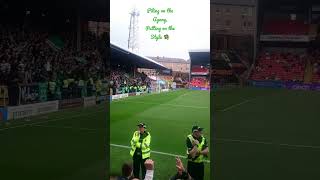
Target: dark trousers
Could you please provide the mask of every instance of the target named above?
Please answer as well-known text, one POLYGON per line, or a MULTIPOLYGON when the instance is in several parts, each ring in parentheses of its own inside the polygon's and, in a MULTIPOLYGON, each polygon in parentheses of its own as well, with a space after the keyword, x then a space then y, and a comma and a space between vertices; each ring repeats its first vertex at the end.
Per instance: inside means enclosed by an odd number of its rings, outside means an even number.
POLYGON ((140 176, 140 168, 141 166, 142 174, 142 179, 144 179, 146 174, 146 169, 144 164, 145 162, 148 158, 146 159, 142 159, 142 155, 138 155, 135 153, 133 157, 133 171, 134 177, 140 179, 139 174, 140 176))
POLYGON ((197 163, 189 161, 188 160, 187 169, 187 170, 191 177, 195 180, 204 180, 204 165, 203 161, 202 163, 197 163))

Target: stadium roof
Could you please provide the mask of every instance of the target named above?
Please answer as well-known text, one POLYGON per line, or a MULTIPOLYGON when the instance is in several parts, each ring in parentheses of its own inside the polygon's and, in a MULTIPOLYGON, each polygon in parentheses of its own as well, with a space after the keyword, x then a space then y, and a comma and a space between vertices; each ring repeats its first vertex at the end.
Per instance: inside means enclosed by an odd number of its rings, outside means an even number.
POLYGON ((131 66, 135 66, 139 68, 156 69, 163 69, 161 70, 167 69, 166 67, 155 61, 151 59, 135 53, 120 47, 120 46, 115 45, 114 43, 110 43, 111 51, 111 64, 125 64, 131 66))
POLYGON ((149 58, 156 61, 156 62, 163 63, 174 63, 189 64, 190 62, 190 60, 186 60, 179 58, 162 57, 157 56, 158 57, 147 57, 149 58))
POLYGON ((191 64, 195 64, 204 65, 210 64, 210 50, 202 50, 198 49, 200 50, 189 50, 189 54, 191 62, 191 64))

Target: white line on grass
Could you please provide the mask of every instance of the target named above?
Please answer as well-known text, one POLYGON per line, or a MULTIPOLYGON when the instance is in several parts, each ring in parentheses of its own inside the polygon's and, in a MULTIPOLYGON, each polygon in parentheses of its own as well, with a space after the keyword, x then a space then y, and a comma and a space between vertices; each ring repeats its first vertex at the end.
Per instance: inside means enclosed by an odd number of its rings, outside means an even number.
POLYGON ((45 125, 41 125, 38 124, 34 125, 30 125, 33 126, 41 127, 52 128, 57 128, 61 129, 59 128, 66 129, 81 130, 88 131, 92 131, 97 132, 97 129, 87 128, 76 128, 69 126, 62 126, 64 127, 58 126, 45 125))
MULTIPOLYGON (((49 121, 45 121, 45 122, 43 122, 27 124, 24 126, 33 126, 49 128, 54 128, 71 129, 77 130, 92 131, 96 132, 98 131, 97 129, 85 128, 77 128, 65 126, 56 126, 42 125, 38 125, 46 122, 47 122, 49 121)), ((157 151, 150 151, 156 154, 159 154, 168 156, 184 158, 185 160, 186 156, 171 154, 172 153, 168 153, 157 151)), ((124 148, 129 149, 131 149, 131 147, 127 146, 112 144, 110 144, 111 146, 124 148)), ((206 160, 205 161, 206 163, 210 163, 210 161, 206 160)), ((16 127, 11 127, 14 128, 16 127)))
POLYGON ((252 98, 254 99, 248 99, 244 101, 237 104, 232 105, 224 109, 220 110, 221 112, 225 112, 229 110, 239 106, 247 103, 256 99, 257 98, 252 98))
MULTIPOLYGON (((153 153, 167 156, 176 157, 182 158, 186 159, 188 157, 180 155, 179 155, 168 153, 157 151, 150 151, 153 153)), ((116 144, 110 144, 110 146, 122 148, 129 149, 131 149, 131 147, 129 146, 120 145, 116 144)), ((209 160, 205 160, 206 163, 210 163, 210 162, 209 160)))
POLYGON ((248 143, 257 144, 272 145, 276 145, 289 147, 300 148, 305 148, 320 149, 320 146, 301 145, 296 145, 281 143, 280 144, 269 142, 260 141, 246 140, 229 139, 225 138, 217 138, 213 140, 215 140, 229 142, 233 142, 248 143))
POLYGON ((157 105, 167 106, 178 107, 186 108, 201 109, 209 109, 209 107, 199 106, 191 106, 181 105, 173 104, 169 104, 163 103, 165 104, 157 103, 151 103, 139 101, 126 101, 126 103, 135 103, 142 104, 157 105))

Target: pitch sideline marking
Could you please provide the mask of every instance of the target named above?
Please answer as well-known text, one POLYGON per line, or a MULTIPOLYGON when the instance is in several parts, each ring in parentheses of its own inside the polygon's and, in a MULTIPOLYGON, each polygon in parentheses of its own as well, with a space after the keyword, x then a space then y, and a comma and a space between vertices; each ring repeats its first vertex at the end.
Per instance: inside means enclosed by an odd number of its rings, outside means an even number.
POLYGON ((150 103, 139 101, 126 101, 126 103, 134 103, 143 104, 158 105, 165 106, 180 107, 187 108, 202 109, 209 109, 209 107, 199 106, 188 106, 182 105, 172 104, 168 104, 154 103, 150 103))
MULTIPOLYGON (((255 144, 274 145, 284 146, 288 147, 301 148, 305 148, 320 149, 320 146, 302 145, 297 145, 282 143, 278 144, 270 142, 259 141, 249 140, 242 140, 223 138, 215 138, 214 140, 230 142, 250 143, 255 144)), ((55 126, 37 125, 32 125, 35 126, 53 128, 57 128, 74 129, 91 131, 97 131, 97 129, 83 128, 64 127, 59 126, 55 126)), ((157 151, 152 151, 158 154, 173 156, 176 156, 184 158, 187 158, 184 156, 171 154, 157 151)), ((118 145, 116 144, 110 144, 113 146, 127 148, 131 149, 130 148, 129 146, 118 145)))
POLYGON ((33 126, 42 127, 51 128, 55 128, 70 129, 82 130, 87 131, 93 131, 97 132, 98 131, 97 129, 87 128, 81 128, 79 127, 75 128, 71 126, 66 126, 60 127, 62 126, 55 126, 47 125, 33 124, 35 125, 30 125, 33 126))
POLYGON ((257 98, 251 98, 253 99, 248 99, 239 103, 232 105, 224 109, 218 111, 225 112, 229 110, 239 106, 247 103, 252 101, 256 99, 257 98))
POLYGON ((303 145, 295 145, 283 143, 278 144, 276 143, 260 141, 246 140, 229 139, 225 138, 215 138, 215 140, 229 142, 235 142, 246 143, 259 144, 272 145, 276 145, 289 147, 300 148, 305 148, 320 149, 320 146, 303 145))
MULTIPOLYGON (((31 126, 45 127, 50 128, 56 128, 73 129, 89 131, 95 131, 96 133, 97 129, 83 128, 79 128, 67 127, 53 126, 41 125, 35 124, 31 126)), ((156 154, 164 155, 174 157, 178 157, 186 159, 188 157, 180 155, 179 155, 168 153, 157 151, 150 151, 156 154)), ((132 148, 128 146, 114 144, 110 144, 111 146, 123 148, 130 149, 132 148)), ((205 160, 206 163, 210 163, 210 161, 209 160, 205 160)))
MULTIPOLYGON (((157 151, 153 151, 153 150, 150 152, 157 154, 169 156, 173 157, 177 157, 186 159, 188 157, 180 155, 179 155, 168 153, 157 151)), ((120 145, 116 144, 110 144, 110 146, 122 148, 129 149, 131 149, 131 147, 129 146, 120 145)), ((209 160, 205 160, 206 163, 210 163, 210 162, 209 160)))

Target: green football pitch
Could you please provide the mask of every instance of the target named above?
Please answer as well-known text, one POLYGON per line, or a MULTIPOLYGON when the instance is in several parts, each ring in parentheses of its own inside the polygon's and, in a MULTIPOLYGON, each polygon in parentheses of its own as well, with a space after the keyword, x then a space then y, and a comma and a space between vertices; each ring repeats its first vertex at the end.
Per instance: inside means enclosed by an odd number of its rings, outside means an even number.
MULTIPOLYGON (((0 179, 13 180, 17 179, 50 180, 73 180, 104 179, 106 168, 106 163, 110 163, 112 173, 120 173, 121 164, 131 160, 128 147, 133 132, 136 128, 136 124, 141 121, 146 123, 152 136, 152 157, 155 161, 155 179, 164 180, 175 173, 175 155, 185 156, 186 149, 185 144, 186 135, 190 133, 193 123, 205 127, 204 135, 209 139, 210 130, 209 111, 209 93, 205 91, 196 91, 182 90, 166 93, 132 97, 111 103, 111 161, 106 161, 105 147, 106 141, 106 115, 105 106, 101 105, 95 107, 70 109, 26 119, 11 121, 9 125, 0 123, 0 179)), ((320 130, 320 93, 308 91, 252 88, 215 89, 211 95, 214 120, 214 149, 210 149, 214 156, 210 158, 214 169, 213 176, 218 180, 233 180, 244 179, 248 180, 293 179, 320 179, 320 130)), ((209 164, 206 164, 206 179, 209 179, 209 164)))
MULTIPOLYGON (((155 180, 167 180, 176 173, 175 160, 175 156, 186 156, 186 141, 187 135, 191 133, 191 129, 193 125, 198 125, 205 128, 204 135, 210 142, 210 95, 208 91, 179 90, 165 93, 130 97, 126 99, 112 102, 110 110, 111 114, 111 134, 110 138, 111 144, 111 171, 114 173, 120 173, 121 169, 121 165, 125 162, 131 162, 131 157, 129 154, 130 141, 135 130, 137 130, 137 125, 140 121, 146 123, 148 130, 152 136, 151 147, 152 152, 151 157, 155 162, 155 180)), ((205 180, 210 179, 210 165, 207 161, 205 165, 205 180)), ((184 158, 185 167, 186 162, 184 158)))
POLYGON ((26 119, 22 119, 10 121, 10 124, 0 124, 0 179, 3 180, 60 180, 92 180, 105 179, 106 163, 106 155, 105 151, 106 147, 106 113, 105 106, 101 105, 95 107, 70 109, 26 119))
POLYGON ((214 113, 214 158, 214 177, 218 180, 262 180, 279 179, 283 180, 320 179, 320 93, 308 91, 254 88, 235 88, 233 89, 224 89, 216 90, 212 93, 214 113))

